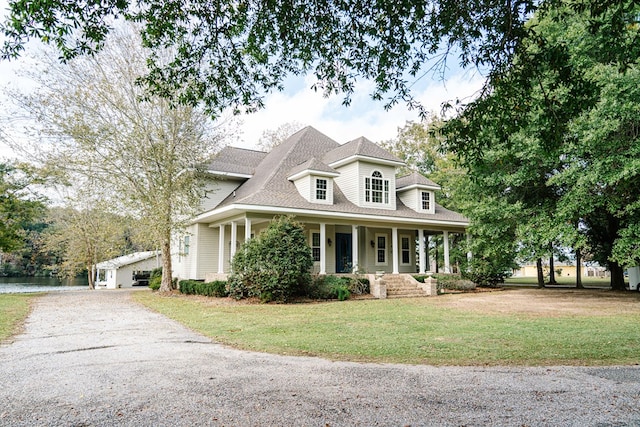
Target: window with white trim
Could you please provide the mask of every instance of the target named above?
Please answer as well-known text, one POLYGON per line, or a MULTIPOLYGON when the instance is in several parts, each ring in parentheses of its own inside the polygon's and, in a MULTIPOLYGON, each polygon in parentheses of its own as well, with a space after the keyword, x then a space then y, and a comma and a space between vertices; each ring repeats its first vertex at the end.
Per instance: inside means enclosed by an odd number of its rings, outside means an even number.
POLYGON ((315 262, 319 262, 321 254, 320 249, 320 233, 313 232, 311 236, 311 245, 313 260, 315 262))
POLYGON ((406 265, 410 264, 410 237, 408 236, 401 236, 401 264, 406 265))
POLYGON ((316 180, 316 200, 327 200, 327 180, 318 178, 316 180))
POLYGON ((365 177, 365 202, 385 204, 389 204, 389 180, 384 180, 380 171, 373 171, 370 177, 365 177))
POLYGON ((376 260, 375 265, 386 265, 387 263, 386 254, 387 256, 387 246, 386 244, 387 240, 387 236, 379 233, 376 237, 376 260))
POLYGON ((431 210, 431 201, 430 192, 426 191, 422 191, 421 194, 421 209, 427 211, 431 210))
POLYGON ((184 239, 183 254, 185 255, 189 255, 190 247, 190 237, 191 236, 187 235, 183 237, 185 238, 184 239))

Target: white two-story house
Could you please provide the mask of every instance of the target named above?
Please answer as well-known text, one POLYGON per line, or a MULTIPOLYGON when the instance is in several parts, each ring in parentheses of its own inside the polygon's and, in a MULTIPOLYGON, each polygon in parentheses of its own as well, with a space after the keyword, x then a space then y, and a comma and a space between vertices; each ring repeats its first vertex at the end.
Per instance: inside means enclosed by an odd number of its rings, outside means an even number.
MULTIPOLYGON (((464 233, 469 221, 460 214, 446 209, 436 203, 434 195, 439 186, 418 173, 396 179, 396 170, 405 163, 364 137, 342 145, 309 126, 294 134, 268 153, 229 147, 222 150, 208 166, 213 191, 204 202, 202 213, 195 217, 180 245, 180 253, 174 262, 174 275, 182 279, 214 280, 229 273, 231 260, 242 242, 255 236, 277 215, 292 215, 305 226, 313 256, 315 273, 326 274, 360 271, 396 274, 426 272, 428 268, 425 248, 428 237, 435 234, 464 233)), ((448 238, 444 238, 445 271, 449 268, 448 238)))

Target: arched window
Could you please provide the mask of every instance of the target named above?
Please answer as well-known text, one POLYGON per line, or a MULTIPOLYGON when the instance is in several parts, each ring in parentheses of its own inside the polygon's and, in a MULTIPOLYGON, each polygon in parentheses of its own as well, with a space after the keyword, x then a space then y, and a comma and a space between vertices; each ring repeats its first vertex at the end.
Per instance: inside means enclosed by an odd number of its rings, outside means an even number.
POLYGON ((389 204, 389 180, 384 180, 380 171, 373 171, 370 177, 365 177, 365 201, 368 202, 389 204))

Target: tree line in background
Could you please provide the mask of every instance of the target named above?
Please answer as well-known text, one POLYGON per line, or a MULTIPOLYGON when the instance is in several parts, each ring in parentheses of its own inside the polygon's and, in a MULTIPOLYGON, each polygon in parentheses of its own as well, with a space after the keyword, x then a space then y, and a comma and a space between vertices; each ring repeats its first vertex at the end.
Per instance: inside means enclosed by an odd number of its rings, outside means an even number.
MULTIPOLYGON (((531 260, 551 259, 563 248, 570 248, 575 258, 589 257, 610 268, 613 289, 624 287, 622 267, 640 264, 640 101, 640 5, 632 0, 403 1, 381 0, 262 2, 251 0, 237 2, 111 1, 89 4, 47 0, 34 9, 29 0, 10 0, 10 15, 1 28, 7 38, 1 52, 6 59, 19 54, 30 37, 54 45, 62 59, 73 64, 89 64, 110 48, 109 39, 119 19, 136 22, 143 49, 137 56, 117 53, 110 60, 138 71, 124 86, 97 93, 89 92, 99 82, 124 79, 125 74, 108 74, 108 67, 82 81, 86 67, 73 72, 83 85, 74 86, 76 76, 60 86, 71 95, 24 104, 46 122, 38 142, 62 141, 79 150, 87 164, 73 163, 74 157, 58 157, 58 161, 97 173, 136 204, 127 208, 141 219, 153 217, 159 243, 189 210, 172 209, 176 195, 198 198, 197 167, 193 157, 179 155, 184 147, 207 140, 198 125, 204 117, 190 114, 203 112, 214 118, 227 109, 249 112, 261 107, 266 92, 281 89, 288 75, 310 73, 318 79, 313 87, 326 94, 341 93, 347 105, 359 78, 374 82, 372 97, 391 106, 399 102, 421 109, 410 91, 415 82, 429 73, 444 74, 453 54, 462 67, 473 67, 486 75, 485 85, 473 101, 450 103, 447 118, 438 124, 423 111, 426 127, 413 123, 402 129, 396 141, 384 142, 411 165, 444 187, 439 199, 445 206, 461 211, 471 219, 472 272, 491 278, 508 272, 517 258, 531 260), (152 127, 134 120, 139 113, 155 118, 179 114, 183 122, 151 120, 152 127), (136 150, 135 158, 150 161, 143 166, 116 154, 136 150), (119 107, 125 99, 137 108, 124 114, 119 107), (114 172, 130 178, 128 183, 111 181, 114 172), (136 147, 122 145, 124 140, 136 141, 136 147), (190 176, 186 186, 173 185, 190 176), (107 105, 107 115, 95 107, 107 105), (124 95, 113 99, 111 92, 124 95)), ((265 145, 270 145, 275 133, 265 136, 265 145)))

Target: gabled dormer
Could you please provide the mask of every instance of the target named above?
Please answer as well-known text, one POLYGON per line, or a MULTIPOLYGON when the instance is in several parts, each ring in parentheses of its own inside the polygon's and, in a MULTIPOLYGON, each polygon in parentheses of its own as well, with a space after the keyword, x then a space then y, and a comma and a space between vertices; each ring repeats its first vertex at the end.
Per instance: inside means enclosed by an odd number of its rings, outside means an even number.
POLYGON ((305 198, 308 202, 320 204, 333 205, 333 195, 334 179, 341 175, 334 169, 321 162, 314 157, 308 161, 292 169, 289 173, 288 180, 294 183, 300 195, 305 198))
POLYGON ((327 154, 322 160, 341 174, 336 178, 336 182, 349 201, 361 207, 392 210, 396 210, 396 182, 395 178, 396 168, 405 165, 402 161, 368 139, 361 137, 338 147, 327 154))
POLYGON ((397 179, 397 194, 404 205, 420 213, 424 213, 435 214, 435 191, 440 190, 440 186, 415 171, 414 173, 401 177, 397 179))

